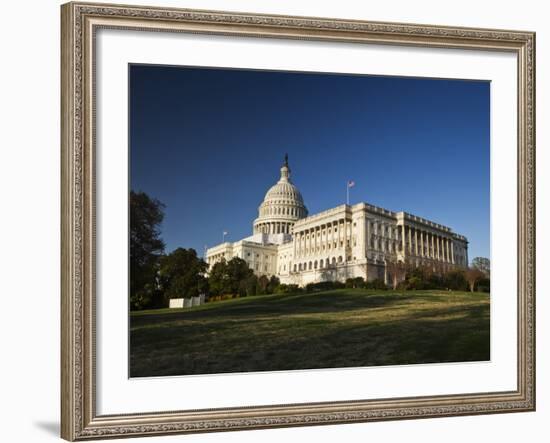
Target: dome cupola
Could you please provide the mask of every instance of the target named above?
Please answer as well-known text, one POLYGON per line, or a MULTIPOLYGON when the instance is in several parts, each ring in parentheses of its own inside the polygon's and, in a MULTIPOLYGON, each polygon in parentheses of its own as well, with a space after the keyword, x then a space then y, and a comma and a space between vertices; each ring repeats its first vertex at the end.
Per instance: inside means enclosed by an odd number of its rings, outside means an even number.
POLYGON ((291 171, 288 162, 288 155, 285 155, 285 159, 280 171, 280 180, 268 190, 259 208, 259 216, 254 222, 254 234, 262 233, 271 234, 290 234, 292 227, 296 221, 307 216, 308 212, 304 204, 302 196, 298 189, 290 180, 290 175, 291 171))

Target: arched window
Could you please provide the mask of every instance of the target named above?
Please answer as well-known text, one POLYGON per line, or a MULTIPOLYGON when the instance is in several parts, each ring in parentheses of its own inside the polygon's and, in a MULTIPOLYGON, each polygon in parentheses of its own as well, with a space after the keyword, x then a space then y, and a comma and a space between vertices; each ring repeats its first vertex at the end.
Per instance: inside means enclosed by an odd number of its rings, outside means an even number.
POLYGON ((342 259, 343 261, 342 256, 339 256, 338 258, 338 262, 341 263, 342 263, 342 259))
POLYGON ((309 270, 313 269, 312 268, 312 263, 310 260, 309 265, 309 270))
POLYGON ((297 268, 296 264, 295 263, 293 267, 294 272, 296 272, 297 268))
POLYGON ((332 259, 332 264, 335 265, 336 263, 336 259, 334 256, 332 259))
POLYGON ((316 259, 314 262, 314 269, 317 269, 318 265, 318 263, 316 259))
POLYGON ((323 262, 324 264, 323 259, 321 259, 319 263, 319 266, 322 270, 323 266, 323 262))

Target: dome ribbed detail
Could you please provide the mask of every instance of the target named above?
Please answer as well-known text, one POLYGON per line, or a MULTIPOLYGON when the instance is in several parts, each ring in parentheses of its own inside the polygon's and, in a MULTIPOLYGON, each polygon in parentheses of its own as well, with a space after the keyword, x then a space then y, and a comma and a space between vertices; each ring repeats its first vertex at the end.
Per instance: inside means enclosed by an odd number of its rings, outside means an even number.
POLYGON ((296 221, 307 216, 308 212, 306 208, 301 194, 297 187, 290 180, 290 169, 288 165, 288 157, 285 155, 285 161, 280 170, 281 174, 279 181, 268 190, 259 208, 259 216, 254 222, 254 234, 260 233, 273 234, 290 234, 293 226, 296 221))

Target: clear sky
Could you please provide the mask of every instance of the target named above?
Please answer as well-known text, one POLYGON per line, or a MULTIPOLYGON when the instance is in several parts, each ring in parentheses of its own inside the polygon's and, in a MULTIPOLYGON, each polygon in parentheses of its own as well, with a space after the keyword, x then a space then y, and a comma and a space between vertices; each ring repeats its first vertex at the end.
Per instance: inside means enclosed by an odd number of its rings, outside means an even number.
POLYGON ((202 256, 205 245, 214 246, 222 241, 222 231, 228 231, 227 241, 236 241, 252 234, 252 222, 267 190, 277 181, 284 154, 288 152, 293 182, 300 190, 310 215, 345 203, 347 179, 356 182, 350 193, 350 204, 366 202, 395 211, 405 211, 448 226, 469 239, 469 258, 490 255, 490 82, 389 77, 130 65, 130 153, 132 189, 145 192, 166 204, 162 234, 168 252, 178 247, 193 248, 202 256))

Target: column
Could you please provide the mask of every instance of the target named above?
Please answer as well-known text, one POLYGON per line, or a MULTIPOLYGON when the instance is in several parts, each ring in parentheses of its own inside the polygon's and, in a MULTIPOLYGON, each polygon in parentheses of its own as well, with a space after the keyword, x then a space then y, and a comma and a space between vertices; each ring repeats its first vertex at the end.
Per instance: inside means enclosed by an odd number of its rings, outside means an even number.
POLYGON ((402 251, 404 256, 406 252, 406 243, 405 238, 406 240, 405 231, 405 226, 403 223, 402 228, 402 251))
POLYGON ((451 261, 454 265, 455 262, 454 253, 454 245, 452 240, 450 241, 451 257, 451 261))
POLYGON ((418 256, 418 232, 416 228, 414 230, 414 237, 415 251, 415 255, 418 256))
POLYGON ((320 251, 321 250, 322 236, 322 227, 320 226, 318 226, 316 230, 316 253, 320 251))
POLYGON ((436 236, 436 250, 437 250, 436 255, 438 262, 440 259, 440 246, 439 248, 440 237, 438 236, 436 236))
POLYGON ((370 230, 370 222, 369 220, 366 216, 363 220, 364 226, 361 227, 364 233, 365 237, 364 241, 363 248, 361 251, 361 258, 366 258, 367 256, 367 250, 370 249, 370 239, 371 235, 370 230))
POLYGON ((338 220, 338 248, 342 247, 340 245, 342 241, 344 225, 344 223, 340 223, 340 220, 338 220))

